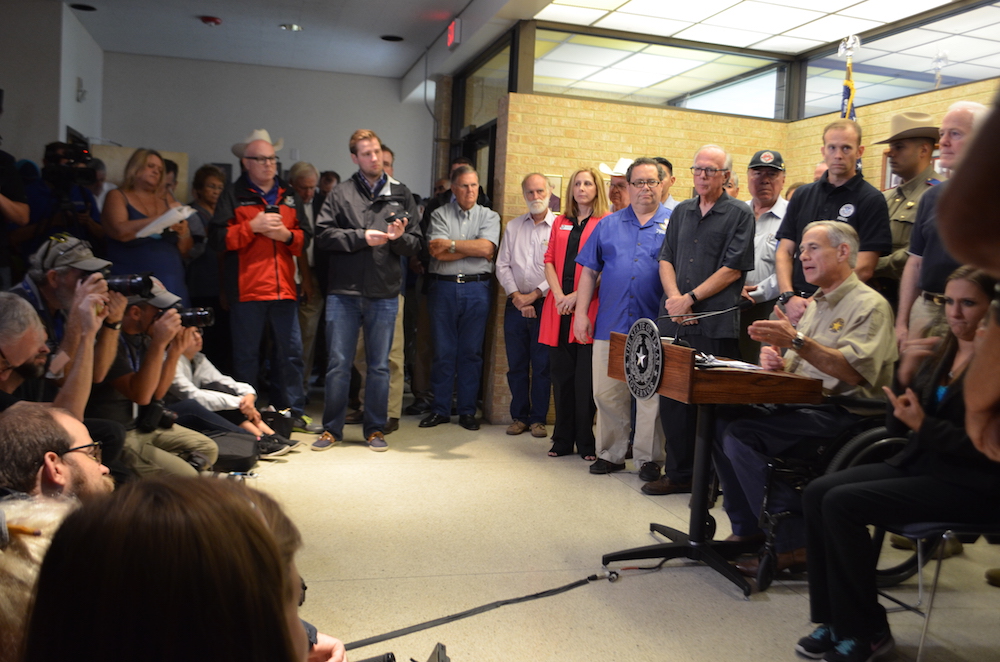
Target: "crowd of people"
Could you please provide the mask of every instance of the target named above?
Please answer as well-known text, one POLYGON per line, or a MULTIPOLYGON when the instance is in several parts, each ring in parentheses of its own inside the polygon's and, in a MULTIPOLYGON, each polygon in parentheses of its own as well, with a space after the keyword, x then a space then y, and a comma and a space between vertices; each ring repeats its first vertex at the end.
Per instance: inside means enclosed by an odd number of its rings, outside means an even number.
MULTIPOLYGON (((161 649, 164 659, 223 657, 223 648, 261 659, 301 659, 310 654, 295 613, 301 585, 293 562, 299 534, 269 498, 223 481, 193 481, 201 472, 233 470, 296 450, 291 431, 313 435, 311 450, 325 451, 346 440, 346 426, 359 423, 368 449, 385 452, 402 415, 419 416, 421 429, 452 422, 477 431, 484 342, 495 282, 506 296, 502 323, 510 393, 510 434, 546 438, 551 393, 556 407, 549 457, 579 454, 596 476, 624 471, 631 461, 648 496, 691 491, 696 411, 667 397, 635 398, 625 383, 608 376, 611 334, 651 318, 660 333, 703 353, 734 358, 822 381, 823 405, 725 407, 717 419, 714 458, 735 542, 763 539, 759 519, 768 461, 849 431, 880 400, 888 408, 890 426, 910 441, 892 461, 831 474, 799 493, 776 485, 770 501, 789 516, 777 534, 778 570, 808 568, 814 632, 795 645, 800 656, 837 662, 876 659, 895 645, 876 597, 868 523, 985 518, 1000 490, 994 390, 985 387, 967 410, 969 374, 994 383, 975 358, 978 338, 995 354, 996 321, 987 329, 997 258, 942 222, 952 186, 941 174, 957 170, 988 112, 980 103, 957 102, 940 119, 910 111, 893 116, 885 143, 894 184, 882 193, 857 169, 865 148, 860 124, 841 118, 824 127, 815 181, 786 187, 783 155, 765 146, 750 158, 742 183, 725 148, 706 144, 690 160, 695 194, 682 202, 671 197, 675 164, 659 155, 575 168, 558 203, 547 176, 530 172, 520 181, 526 212, 502 226, 469 159, 457 159, 431 199, 423 200, 392 175, 395 155, 371 130, 354 131, 347 146, 357 170, 346 180, 301 161, 280 176, 281 141, 258 129, 231 148, 242 168, 235 182, 211 164, 195 171, 189 208, 173 198, 178 168, 153 149, 138 149, 128 161, 120 188, 107 183, 103 163, 86 163, 70 143, 49 145, 40 179, 21 181, 0 158, 0 214, 5 222, 0 307, 0 488, 14 501, 73 496, 85 505, 67 518, 52 538, 29 620, 15 623, 27 660, 63 658, 84 640, 115 660, 141 644, 161 649), (204 606, 250 575, 240 602, 268 605, 239 623, 264 618, 251 639, 210 638, 209 617, 192 619, 206 631, 177 644, 181 623, 142 621, 111 632, 82 621, 72 637, 51 637, 45 628, 72 620, 64 579, 84 575, 97 593, 114 593, 118 620, 141 615, 151 596, 204 606), (196 595, 143 587, 122 566, 146 573, 160 562, 194 577, 201 557, 217 558, 196 595), (317 363, 322 384, 322 421, 313 421, 304 412, 317 363), (240 559, 225 550, 236 539, 246 541, 240 559), (141 554, 121 543, 142 537, 141 554), (414 402, 401 406, 408 381, 414 402)), ((342 659, 343 645, 311 630, 314 659, 342 659)), ((746 575, 757 575, 756 558, 736 564, 746 575)))

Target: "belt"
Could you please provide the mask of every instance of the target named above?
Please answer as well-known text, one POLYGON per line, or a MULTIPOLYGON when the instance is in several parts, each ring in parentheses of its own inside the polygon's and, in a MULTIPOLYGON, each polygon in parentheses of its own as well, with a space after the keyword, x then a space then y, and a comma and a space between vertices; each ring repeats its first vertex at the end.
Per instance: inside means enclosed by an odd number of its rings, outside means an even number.
POLYGON ((945 302, 945 296, 942 294, 938 294, 925 291, 921 291, 921 296, 924 300, 939 306, 943 306, 945 302))
POLYGON ((482 281, 490 279, 493 274, 466 274, 448 275, 429 273, 430 278, 433 280, 437 280, 458 283, 464 283, 482 281))

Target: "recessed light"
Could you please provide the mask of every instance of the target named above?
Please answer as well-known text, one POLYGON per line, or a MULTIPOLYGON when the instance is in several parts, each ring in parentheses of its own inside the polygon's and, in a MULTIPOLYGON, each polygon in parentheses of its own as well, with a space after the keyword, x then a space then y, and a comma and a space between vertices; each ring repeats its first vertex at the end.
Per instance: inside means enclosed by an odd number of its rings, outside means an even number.
POLYGON ((280 29, 287 31, 298 32, 303 30, 302 26, 292 23, 288 23, 284 24, 279 24, 280 29))
POLYGON ((403 41, 403 37, 396 35, 383 35, 379 38, 388 42, 399 42, 403 41))
POLYGON ((69 5, 71 8, 80 11, 85 11, 90 12, 97 11, 95 7, 90 5, 79 3, 69 5))

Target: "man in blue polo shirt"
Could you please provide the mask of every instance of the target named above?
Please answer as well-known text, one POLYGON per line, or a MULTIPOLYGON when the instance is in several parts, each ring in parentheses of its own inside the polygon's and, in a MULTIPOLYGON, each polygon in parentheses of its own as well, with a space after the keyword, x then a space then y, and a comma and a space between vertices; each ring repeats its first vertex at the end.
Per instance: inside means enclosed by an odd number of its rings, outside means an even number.
MULTIPOLYGON (((663 289, 659 281, 658 260, 669 212, 660 203, 660 194, 666 170, 653 159, 641 158, 633 162, 626 173, 631 199, 629 206, 603 219, 575 259, 583 267, 578 288, 574 332, 578 339, 594 339, 593 362, 593 383, 597 414, 596 450, 598 458, 589 468, 592 474, 606 474, 623 470, 631 428, 630 417, 631 395, 626 384, 607 377, 610 332, 627 333, 634 322, 641 318, 656 318, 663 289), (592 328, 587 313, 599 272, 602 274, 596 328, 592 328)), ((658 397, 636 401, 636 417, 633 454, 641 478, 650 482, 658 478, 664 457, 664 437, 658 414, 658 397)))

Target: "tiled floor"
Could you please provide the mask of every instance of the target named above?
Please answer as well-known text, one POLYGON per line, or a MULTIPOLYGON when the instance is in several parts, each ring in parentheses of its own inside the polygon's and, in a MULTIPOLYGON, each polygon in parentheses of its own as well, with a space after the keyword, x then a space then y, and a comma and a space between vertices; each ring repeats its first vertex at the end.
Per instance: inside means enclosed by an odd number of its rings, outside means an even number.
MULTIPOLYGON (((257 486, 277 496, 303 532, 305 544, 297 563, 309 587, 302 615, 325 631, 350 643, 494 602, 559 587, 599 572, 603 553, 651 543, 647 525, 653 521, 686 529, 688 495, 653 497, 642 495, 637 474, 591 476, 579 457, 547 458, 548 439, 504 435, 504 426, 485 426, 473 434, 454 424, 419 430, 417 417, 403 417, 399 431, 388 436, 389 452, 373 453, 361 443, 361 426, 347 426, 347 441, 323 453, 306 450, 259 465, 257 486)), ((701 565, 673 561, 659 572, 625 571, 615 584, 602 579, 552 597, 509 606, 349 652, 353 661, 392 651, 398 660, 425 661, 438 641, 454 662, 794 660, 794 641, 811 630, 805 581, 782 581, 746 600, 734 585, 701 565)), ((960 556, 946 561, 931 629, 928 660, 1000 661, 1000 591, 983 582, 984 568, 1000 565, 1000 548, 979 541, 960 556)), ((922 618, 904 612, 889 617, 898 644, 896 660, 914 659, 922 618)), ((718 509, 719 537, 729 534, 726 516, 718 509)), ((916 594, 913 580, 898 589, 905 597, 916 594)))

